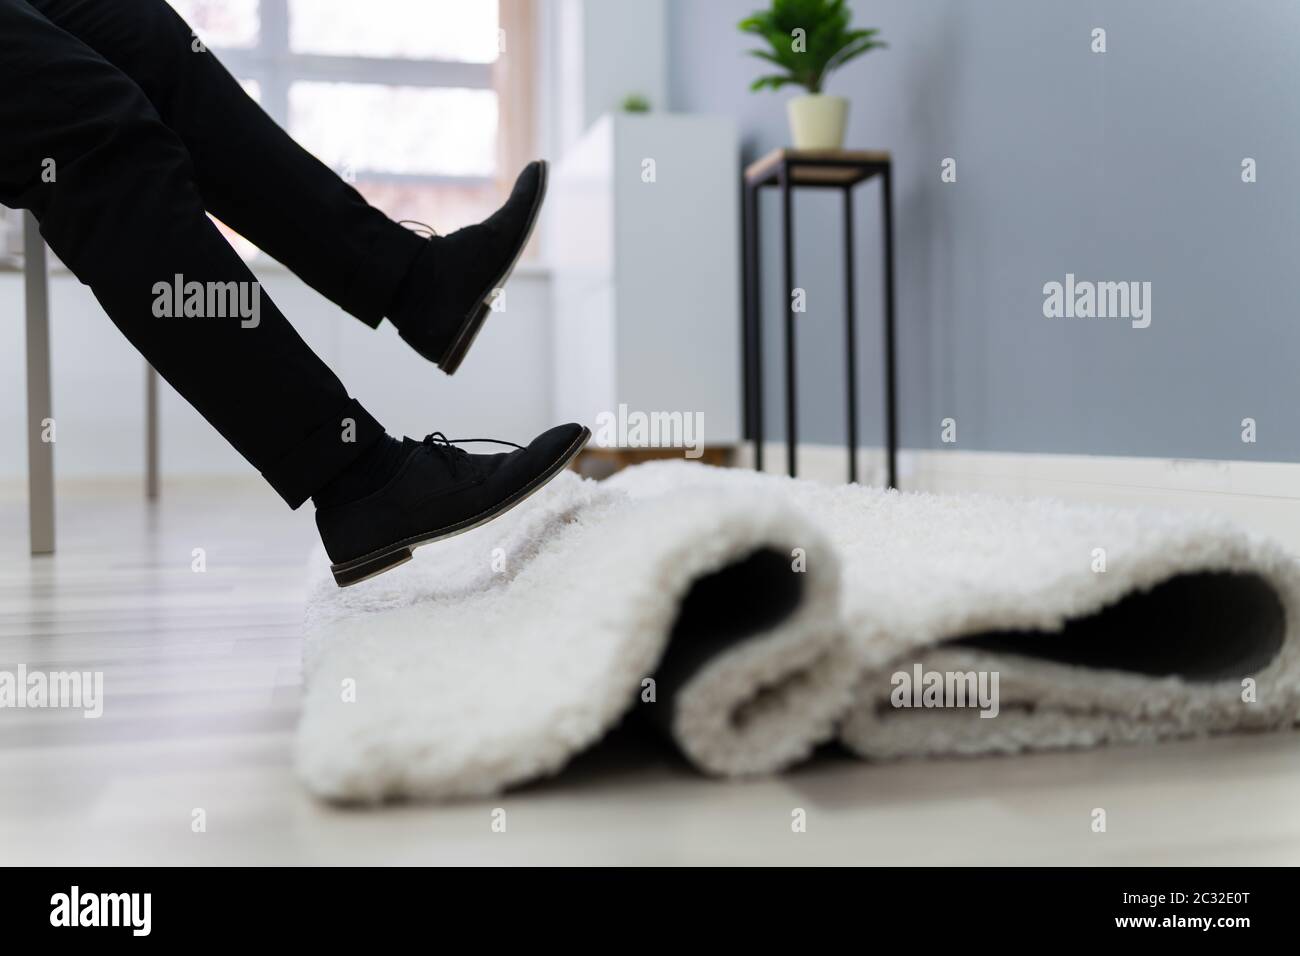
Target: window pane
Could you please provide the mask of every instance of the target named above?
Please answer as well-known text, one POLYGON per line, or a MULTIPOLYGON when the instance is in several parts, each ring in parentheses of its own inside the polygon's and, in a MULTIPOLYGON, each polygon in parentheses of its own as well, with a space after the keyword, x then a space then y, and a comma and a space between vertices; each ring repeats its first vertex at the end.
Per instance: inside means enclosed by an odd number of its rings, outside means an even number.
POLYGON ((258 0, 168 0, 207 45, 217 47, 247 48, 255 45, 258 39, 259 27, 258 0))
POLYGON ((328 165, 360 171, 477 176, 491 176, 495 173, 498 117, 496 92, 489 90, 399 87, 371 84, 300 82, 290 85, 290 135, 328 165))
POLYGON ((486 63, 498 59, 498 4, 493 0, 289 0, 290 47, 293 52, 325 54, 434 59, 486 63))

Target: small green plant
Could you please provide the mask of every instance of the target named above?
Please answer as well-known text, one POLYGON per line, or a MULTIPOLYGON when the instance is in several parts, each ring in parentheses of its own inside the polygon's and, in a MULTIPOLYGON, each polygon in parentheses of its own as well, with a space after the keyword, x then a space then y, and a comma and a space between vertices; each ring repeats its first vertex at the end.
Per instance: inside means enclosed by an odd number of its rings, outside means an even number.
POLYGON ((647 113, 651 110, 651 105, 648 99, 644 95, 634 93, 624 97, 621 104, 622 111, 626 113, 647 113))
POLYGON ((791 84, 802 86, 813 94, 820 93, 828 75, 851 60, 873 49, 886 47, 885 43, 877 39, 879 29, 850 29, 851 12, 845 0, 771 0, 771 6, 740 22, 739 29, 763 38, 771 49, 751 50, 750 54, 774 64, 781 72, 761 76, 750 85, 753 92, 765 88, 776 90, 791 84))

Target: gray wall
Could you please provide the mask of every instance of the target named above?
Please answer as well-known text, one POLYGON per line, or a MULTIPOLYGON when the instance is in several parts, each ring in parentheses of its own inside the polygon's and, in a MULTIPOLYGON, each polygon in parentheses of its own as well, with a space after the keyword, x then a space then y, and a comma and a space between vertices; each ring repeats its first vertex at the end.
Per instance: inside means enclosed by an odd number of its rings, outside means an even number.
MULTIPOLYGON (((894 151, 902 442, 909 447, 939 447, 939 421, 956 417, 960 449, 1300 461, 1300 331, 1294 278, 1300 271, 1300 194, 1292 178, 1300 158, 1300 4, 1275 0, 1113 0, 877 0, 855 3, 858 25, 880 27, 891 48, 861 57, 832 79, 826 91, 852 97, 848 145, 894 151), (1144 280, 1152 282, 1152 324, 1141 331, 1122 321, 1045 319, 1042 286, 1069 273, 1091 280, 1144 280), (1089 34, 1096 25, 1107 30, 1108 53, 1092 54, 1089 34), (1258 161, 1258 183, 1243 184, 1240 163, 1248 155, 1258 161), (1258 444, 1242 444, 1240 421, 1258 420, 1258 444), (940 161, 957 158, 958 182, 940 182, 940 161)), ((743 54, 753 43, 734 27, 760 0, 670 0, 669 81, 673 109, 732 114, 740 119, 747 159, 788 142, 783 93, 749 94, 746 86, 764 64, 743 54)), ((808 288, 809 311, 800 321, 801 439, 840 442, 844 430, 838 201, 814 192, 797 197, 796 285, 808 288)), ((863 441, 880 443, 878 186, 869 184, 857 195, 863 441)), ((769 431, 782 436, 778 199, 764 200, 769 431)))

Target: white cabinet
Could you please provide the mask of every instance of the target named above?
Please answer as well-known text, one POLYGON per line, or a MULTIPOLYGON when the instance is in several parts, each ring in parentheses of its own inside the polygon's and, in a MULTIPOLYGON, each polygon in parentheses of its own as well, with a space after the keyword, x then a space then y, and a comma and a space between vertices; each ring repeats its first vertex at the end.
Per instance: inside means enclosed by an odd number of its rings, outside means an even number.
POLYGON ((598 120, 556 166, 548 202, 549 242, 553 271, 555 410, 559 420, 579 421, 596 429, 599 416, 640 413, 702 414, 703 442, 711 447, 740 441, 741 298, 738 141, 734 123, 719 117, 653 114, 609 114, 598 120))

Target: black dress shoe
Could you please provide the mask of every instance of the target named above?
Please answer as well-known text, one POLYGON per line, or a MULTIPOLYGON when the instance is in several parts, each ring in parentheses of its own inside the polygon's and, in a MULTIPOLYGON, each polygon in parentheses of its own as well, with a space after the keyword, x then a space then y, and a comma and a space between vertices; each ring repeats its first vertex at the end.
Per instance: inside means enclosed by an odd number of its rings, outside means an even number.
MULTIPOLYGON (((509 453, 471 454, 436 432, 420 442, 406 439, 411 451, 393 479, 379 491, 348 504, 316 511, 316 520, 338 586, 352 585, 410 560, 415 547, 467 531, 502 514, 538 490, 567 466, 591 438, 590 430, 576 423, 549 428, 526 447, 516 446, 509 453)), ((469 439, 465 443, 493 440, 469 439)))
POLYGON ((531 162, 518 176, 507 202, 484 222, 461 229, 447 236, 432 235, 412 267, 420 285, 401 315, 390 317, 407 343, 449 375, 457 370, 490 312, 496 291, 504 286, 535 227, 546 190, 549 170, 545 160, 531 162))

